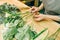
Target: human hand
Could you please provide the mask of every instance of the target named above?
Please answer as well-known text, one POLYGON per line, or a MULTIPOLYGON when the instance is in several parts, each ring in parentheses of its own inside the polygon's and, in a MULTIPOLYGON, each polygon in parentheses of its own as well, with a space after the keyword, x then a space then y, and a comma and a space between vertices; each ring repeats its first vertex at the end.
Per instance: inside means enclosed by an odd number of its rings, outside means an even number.
POLYGON ((39 7, 34 7, 34 6, 30 9, 32 13, 35 13, 39 11, 39 7))
POLYGON ((44 14, 40 14, 38 15, 34 15, 34 20, 36 21, 40 21, 46 19, 45 15, 44 14))

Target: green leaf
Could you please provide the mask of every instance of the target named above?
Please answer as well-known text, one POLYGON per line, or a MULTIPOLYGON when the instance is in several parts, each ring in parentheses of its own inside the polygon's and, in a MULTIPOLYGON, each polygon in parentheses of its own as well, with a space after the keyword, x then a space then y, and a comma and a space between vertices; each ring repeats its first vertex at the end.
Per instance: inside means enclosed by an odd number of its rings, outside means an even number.
MULTIPOLYGON (((34 35, 36 36, 32 39, 36 40, 34 39, 41 37, 40 35, 42 35, 46 30, 48 34, 47 28, 46 28, 39 33, 40 34, 34 35)), ((43 38, 44 38, 44 37, 43 36, 43 38)))
POLYGON ((23 40, 24 36, 25 36, 29 29, 29 26, 27 25, 22 26, 24 27, 18 28, 18 32, 20 32, 16 34, 15 37, 15 38, 19 40, 23 40))
POLYGON ((4 40, 8 40, 13 39, 13 36, 18 32, 16 28, 17 27, 15 27, 8 29, 4 34, 3 32, 3 36, 4 40))

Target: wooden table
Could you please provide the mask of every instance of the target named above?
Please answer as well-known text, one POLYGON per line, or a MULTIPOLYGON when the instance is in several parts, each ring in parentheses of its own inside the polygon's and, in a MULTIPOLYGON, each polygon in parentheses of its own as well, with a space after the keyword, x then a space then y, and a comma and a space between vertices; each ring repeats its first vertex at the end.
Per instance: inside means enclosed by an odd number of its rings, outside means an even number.
MULTIPOLYGON (((58 28, 60 28, 60 24, 57 23, 51 20, 45 20, 40 22, 36 22, 37 21, 31 20, 31 17, 26 20, 30 21, 30 20, 33 21, 33 22, 30 23, 33 26, 37 33, 39 32, 43 29, 45 28, 48 28, 49 31, 49 35, 53 34, 54 33, 57 31, 58 28), (33 24, 33 25, 32 24, 33 24)), ((24 4, 21 2, 16 0, 0 0, 0 5, 1 5, 6 2, 10 4, 13 4, 22 11, 21 12, 24 12, 30 9, 30 7, 24 4), (23 9, 23 8, 27 8, 27 9, 23 9)), ((0 25, 0 30, 3 30, 4 29, 3 25, 0 25)), ((0 40, 2 40, 2 37, 0 36, 0 40)), ((58 40, 60 40, 60 35, 58 40)), ((0 32, 0 35, 1 35, 1 32, 0 32)))

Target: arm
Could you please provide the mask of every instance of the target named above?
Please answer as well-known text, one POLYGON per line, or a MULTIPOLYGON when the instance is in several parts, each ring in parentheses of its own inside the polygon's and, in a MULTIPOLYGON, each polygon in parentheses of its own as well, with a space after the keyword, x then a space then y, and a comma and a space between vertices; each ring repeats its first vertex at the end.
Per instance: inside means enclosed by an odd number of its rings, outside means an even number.
POLYGON ((40 7, 39 5, 39 10, 43 9, 43 3, 41 3, 40 7))
MULTIPOLYGON (((51 19, 56 21, 60 21, 60 16, 49 15, 45 15, 46 19, 51 19)), ((43 3, 39 6, 39 10, 43 9, 43 3)))
POLYGON ((49 15, 45 15, 46 18, 48 19, 48 18, 56 21, 60 21, 60 17, 59 16, 49 15))
MULTIPOLYGON (((60 16, 49 15, 45 15, 46 19, 51 19, 56 21, 60 21, 60 16)), ((39 10, 43 9, 43 3, 39 6, 39 10)))
POLYGON ((59 16, 49 15, 40 14, 38 15, 34 15, 34 19, 37 21, 46 20, 50 19, 55 21, 59 21, 60 23, 60 17, 59 16))

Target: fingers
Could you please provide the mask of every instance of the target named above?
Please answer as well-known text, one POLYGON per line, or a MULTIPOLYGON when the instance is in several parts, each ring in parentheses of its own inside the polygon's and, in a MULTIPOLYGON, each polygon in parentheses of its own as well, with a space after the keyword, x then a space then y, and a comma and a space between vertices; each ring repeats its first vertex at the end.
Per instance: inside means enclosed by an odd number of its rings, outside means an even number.
POLYGON ((34 15, 34 18, 40 17, 40 15, 34 15))
POLYGON ((35 17, 34 19, 35 21, 39 21, 43 20, 43 17, 35 17))
POLYGON ((34 20, 36 21, 40 21, 44 19, 44 15, 42 14, 38 14, 40 15, 34 15, 34 20))
POLYGON ((34 15, 34 17, 43 17, 45 15, 41 14, 37 14, 39 15, 34 15))
POLYGON ((38 12, 38 7, 34 7, 34 5, 31 9, 32 14, 33 13, 38 12))

